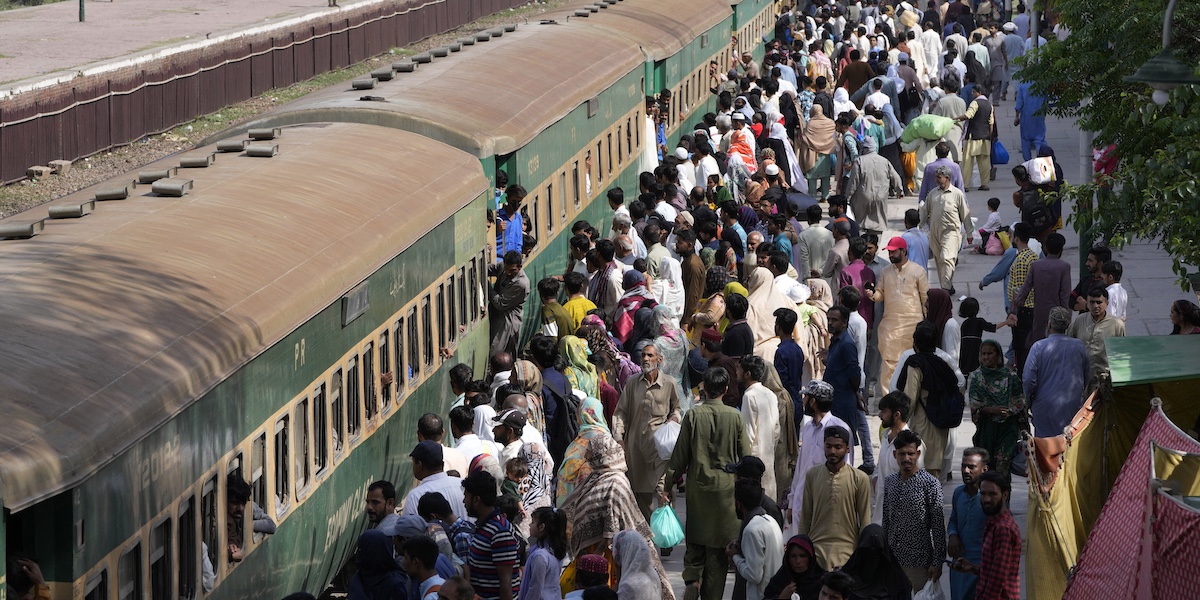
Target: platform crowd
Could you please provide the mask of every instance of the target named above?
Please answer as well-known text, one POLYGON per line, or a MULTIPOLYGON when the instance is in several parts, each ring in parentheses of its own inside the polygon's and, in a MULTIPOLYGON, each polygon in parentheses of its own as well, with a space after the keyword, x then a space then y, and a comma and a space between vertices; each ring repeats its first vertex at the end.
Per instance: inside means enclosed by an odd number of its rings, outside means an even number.
MULTIPOLYGON (((349 599, 664 599, 675 595, 660 560, 683 537, 685 598, 723 599, 728 570, 736 572, 733 599, 911 599, 950 571, 950 598, 1018 598, 1022 535, 1008 510, 1011 473, 1025 473, 1025 439, 1059 435, 1106 372, 1105 337, 1125 335, 1122 269, 1104 246, 1091 249, 1087 276, 1072 286, 1056 193, 1063 174, 1046 142, 1042 102, 1020 78, 1016 59, 1046 44, 1020 3, 1008 20, 993 1, 904 3, 867 0, 783 3, 762 64, 746 53, 711 71, 719 112, 686 116, 673 105, 669 90, 647 100, 646 148, 637 190, 607 189, 612 226, 572 225, 566 270, 532 283, 523 267, 535 248, 522 187, 497 174, 494 277, 486 297, 492 345, 486 374, 460 363, 449 370, 452 409, 419 418, 410 492, 400 498, 396 482, 377 481, 366 490, 368 529, 357 542, 349 599), (1025 164, 1012 169, 1021 222, 1001 224, 995 198, 984 227, 975 228, 963 194, 974 179, 984 192, 993 178, 994 105, 1015 101, 1025 164), (956 257, 964 250, 1000 256, 980 287, 1000 282, 1008 320, 989 324, 973 297, 954 305, 956 257), (916 194, 919 208, 906 211, 901 235, 886 237, 890 201, 916 194), (955 450, 952 433, 967 413, 976 426, 973 448, 955 450), (948 524, 943 515, 943 485, 957 467, 961 477, 948 524), (677 113, 689 126, 676 146, 666 145, 665 116, 677 113), (687 518, 680 533, 671 507, 677 493, 685 497, 687 518), (1015 331, 1009 349, 985 336, 1006 325, 1015 331), (867 413, 877 413, 884 427, 872 432, 867 413)), ((1178 333, 1200 331, 1198 307, 1181 300, 1170 311, 1178 333)))

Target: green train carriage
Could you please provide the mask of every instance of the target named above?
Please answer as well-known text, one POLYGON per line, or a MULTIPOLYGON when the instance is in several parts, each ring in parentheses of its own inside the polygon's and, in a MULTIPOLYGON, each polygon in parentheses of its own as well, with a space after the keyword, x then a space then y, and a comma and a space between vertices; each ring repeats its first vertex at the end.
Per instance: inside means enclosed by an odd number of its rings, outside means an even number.
MULTIPOLYGON (((437 348, 444 345, 481 368, 487 349, 486 319, 480 308, 487 236, 483 215, 491 190, 475 158, 431 140, 370 125, 316 124, 284 129, 272 159, 222 153, 209 168, 179 170, 167 183, 188 179, 195 187, 184 197, 161 196, 140 185, 126 199, 102 202, 83 218, 52 221, 33 239, 5 241, 0 270, 0 326, 6 333, 0 344, 0 399, 7 417, 0 441, 7 549, 37 556, 56 598, 275 598, 298 588, 318 593, 349 556, 359 529, 366 484, 378 476, 406 482, 411 476, 407 452, 415 442, 415 417, 445 408, 446 382, 437 348), (246 535, 245 561, 230 563, 225 545, 225 479, 234 472, 251 482, 255 500, 280 525, 274 536, 246 535), (207 546, 217 573, 213 592, 201 591, 201 548, 207 546), (379 387, 378 373, 393 369, 402 374, 392 386, 379 387), (380 152, 369 164, 357 154, 365 146, 380 152)), ((86 203, 94 192, 127 185, 119 179, 55 202, 56 207, 86 203)), ((44 209, 34 209, 0 222, 7 227, 45 216, 44 209)), ((180 164, 176 156, 146 167, 147 172, 180 164)), ((207 157, 215 148, 203 146, 185 157, 207 157)))

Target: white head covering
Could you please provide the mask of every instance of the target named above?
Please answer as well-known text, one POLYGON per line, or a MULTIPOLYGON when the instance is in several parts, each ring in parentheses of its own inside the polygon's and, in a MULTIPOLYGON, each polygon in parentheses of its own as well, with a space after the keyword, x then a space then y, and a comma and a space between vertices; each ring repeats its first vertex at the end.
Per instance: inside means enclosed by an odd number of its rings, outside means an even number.
POLYGON ((850 101, 848 93, 844 87, 838 87, 834 94, 834 114, 830 117, 836 120, 841 114, 855 109, 855 105, 850 101))
POLYGON ((624 530, 615 535, 612 542, 614 560, 621 566, 621 577, 617 592, 619 600, 660 600, 663 593, 659 577, 655 570, 647 540, 635 530, 624 530))

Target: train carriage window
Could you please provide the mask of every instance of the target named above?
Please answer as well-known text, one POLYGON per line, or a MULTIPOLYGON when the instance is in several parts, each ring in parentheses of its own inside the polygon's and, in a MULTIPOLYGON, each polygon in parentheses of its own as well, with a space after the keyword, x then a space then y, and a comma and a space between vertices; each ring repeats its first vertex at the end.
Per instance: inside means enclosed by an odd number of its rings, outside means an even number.
POLYGON ((324 471, 328 463, 329 450, 328 445, 328 405, 326 401, 326 384, 322 383, 312 391, 312 401, 314 441, 313 461, 315 472, 319 475, 324 471))
POLYGON ((239 477, 244 478, 243 465, 243 455, 239 452, 234 457, 229 460, 227 467, 227 474, 239 477))
POLYGON ((350 439, 358 437, 361 433, 362 414, 361 409, 361 386, 359 360, 359 356, 352 356, 347 360, 346 381, 346 398, 345 402, 347 413, 347 433, 350 439))
MULTIPOLYGON (((580 176, 579 169, 579 162, 575 161, 573 164, 572 173, 572 184, 573 202, 576 210, 580 209, 581 205, 580 176)), ((565 224, 567 217, 566 208, 564 203, 562 215, 562 219, 565 224)))
MULTIPOLYGON (((392 366, 392 358, 390 346, 390 331, 386 329, 380 334, 378 355, 379 359, 379 371, 381 375, 385 373, 394 373, 392 366)), ((380 393, 381 405, 381 410, 385 413, 389 411, 391 407, 391 401, 393 389, 393 385, 383 385, 381 381, 380 393)))
POLYGON ((309 460, 310 455, 309 451, 311 434, 308 407, 310 401, 306 398, 299 402, 295 413, 296 423, 296 448, 295 477, 297 490, 304 488, 309 480, 310 473, 309 460))
POLYGON ((626 153, 632 159, 634 154, 633 143, 633 120, 627 117, 625 130, 626 132, 626 153))
POLYGON ((118 600, 139 599, 143 597, 141 571, 142 567, 141 554, 141 547, 140 542, 121 556, 118 562, 118 600))
POLYGON ((553 232, 554 226, 554 206, 553 187, 551 183, 547 190, 547 199, 545 215, 545 220, 546 232, 549 234, 553 232))
POLYGON ((149 548, 150 594, 151 600, 167 600, 172 598, 172 579, 171 570, 172 560, 171 527, 172 523, 169 517, 151 531, 149 548))
MULTIPOLYGON (((256 437, 251 447, 251 477, 250 484, 254 503, 261 507, 268 506, 267 499, 268 498, 265 474, 267 467, 267 434, 264 432, 256 437)), ((253 534, 256 542, 261 540, 261 534, 253 534)))
POLYGON ((560 206, 562 207, 563 220, 565 224, 565 217, 567 213, 568 194, 567 185, 566 171, 564 170, 559 173, 560 206))
POLYGON ((427 294, 422 301, 422 318, 423 342, 423 354, 425 366, 431 366, 433 362, 434 351, 432 325, 432 315, 431 298, 427 294))
POLYGON ((640 110, 635 112, 634 120, 640 125, 635 128, 634 136, 635 134, 635 145, 640 151, 641 147, 641 140, 640 135, 642 131, 643 127, 641 124, 643 120, 641 119, 640 114, 640 110))
POLYGON ((521 213, 524 221, 529 223, 531 227, 531 232, 536 240, 539 230, 538 230, 540 215, 540 194, 534 194, 532 203, 531 204, 521 208, 521 213), (531 217, 529 211, 531 205, 533 216, 531 217))
POLYGON ((330 410, 332 422, 332 439, 333 451, 335 458, 339 458, 343 450, 343 442, 345 434, 343 400, 343 372, 340 368, 333 373, 330 391, 330 410))
POLYGON ((394 350, 395 362, 395 368, 393 375, 397 399, 403 396, 407 378, 407 371, 405 359, 405 318, 402 317, 395 322, 394 333, 395 346, 394 350))
POLYGON ((446 298, 447 308, 446 312, 447 328, 447 338, 452 345, 457 339, 457 328, 456 287, 455 275, 451 274, 446 283, 446 298))
POLYGON ((408 341, 409 347, 408 360, 409 378, 413 379, 419 376, 421 369, 420 353, 419 324, 417 318, 417 310, 415 307, 409 310, 408 321, 409 328, 408 333, 408 341))
POLYGON ((196 538, 195 501, 193 496, 189 496, 179 505, 177 547, 179 566, 178 598, 188 599, 196 597, 198 565, 199 558, 197 552, 199 545, 196 538))
POLYGON ((218 502, 217 493, 217 479, 214 475, 203 484, 201 498, 201 522, 202 526, 201 533, 202 542, 207 552, 207 559, 214 567, 218 564, 217 560, 219 546, 219 531, 217 517, 218 502))
POLYGON ((457 323, 460 327, 467 325, 469 321, 467 295, 466 267, 459 267, 457 275, 458 303, 459 311, 459 315, 457 323))
POLYGON ((472 258, 469 269, 470 302, 471 322, 473 323, 479 320, 480 306, 480 299, 481 285, 478 276, 477 262, 472 258))
POLYGON ((291 463, 290 456, 289 433, 289 417, 285 416, 278 420, 275 426, 274 443, 274 465, 275 483, 274 487, 276 510, 276 516, 283 514, 288 508, 291 497, 289 472, 291 463))
POLYGON ((602 142, 598 141, 596 145, 596 177, 597 183, 603 183, 603 165, 602 142))
POLYGON ((378 411, 378 400, 376 394, 377 384, 377 380, 375 372, 375 353, 373 343, 369 343, 363 348, 362 357, 362 365, 363 373, 362 377, 363 385, 363 394, 365 418, 369 421, 374 419, 378 411))
POLYGON ((108 593, 108 576, 107 569, 103 569, 93 575, 86 581, 84 600, 107 600, 109 596, 108 593))
POLYGON ((437 347, 440 348, 446 347, 446 340, 445 293, 445 288, 444 284, 439 284, 436 295, 437 342, 437 347))
POLYGON ((623 148, 621 143, 622 133, 622 125, 618 124, 617 129, 616 137, 617 141, 617 155, 618 165, 623 165, 624 155, 623 148))
POLYGON ((613 172, 613 163, 612 140, 613 136, 611 132, 609 132, 606 137, 607 141, 607 150, 608 170, 608 174, 611 176, 613 172))

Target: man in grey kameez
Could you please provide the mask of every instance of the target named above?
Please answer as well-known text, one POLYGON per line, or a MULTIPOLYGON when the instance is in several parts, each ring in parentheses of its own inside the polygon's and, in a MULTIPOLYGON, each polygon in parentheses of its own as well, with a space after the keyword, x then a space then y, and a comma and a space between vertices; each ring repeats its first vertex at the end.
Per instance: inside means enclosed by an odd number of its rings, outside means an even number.
POLYGON ((903 181, 891 162, 877 153, 876 142, 872 136, 866 136, 860 143, 861 150, 859 158, 851 169, 847 189, 851 208, 863 231, 878 234, 887 230, 887 218, 886 201, 894 192, 902 197, 904 188, 903 181))
POLYGON ((516 356, 522 321, 522 312, 530 290, 530 283, 523 269, 524 256, 519 252, 512 249, 504 255, 503 261, 489 266, 488 274, 496 278, 489 301, 489 320, 491 340, 490 353, 494 355, 500 352, 507 352, 512 355, 516 356))
POLYGON ((718 367, 711 367, 704 372, 703 400, 684 415, 681 430, 668 466, 668 488, 687 474, 688 484, 686 499, 688 519, 685 525, 686 549, 683 576, 686 586, 699 586, 699 597, 703 600, 719 600, 723 597, 728 563, 725 550, 728 543, 738 537, 740 524, 735 513, 733 493, 736 475, 725 470, 721 466, 737 462, 750 451, 740 412, 723 401, 733 375, 718 367))

